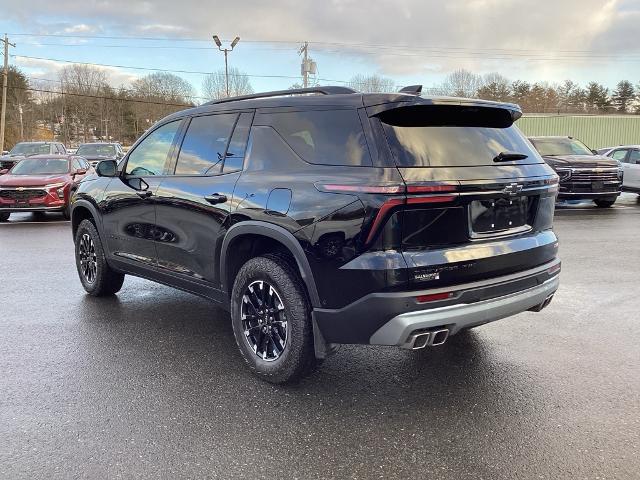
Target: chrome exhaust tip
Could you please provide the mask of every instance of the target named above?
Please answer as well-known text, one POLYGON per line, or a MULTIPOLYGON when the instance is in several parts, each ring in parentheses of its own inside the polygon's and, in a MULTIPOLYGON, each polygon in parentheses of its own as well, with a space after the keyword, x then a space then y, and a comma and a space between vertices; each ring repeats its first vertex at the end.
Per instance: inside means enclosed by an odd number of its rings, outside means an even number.
POLYGON ((431 332, 431 336, 429 346, 438 346, 444 344, 448 338, 449 334, 449 329, 440 329, 431 332))
POLYGON ((401 347, 406 349, 415 350, 422 349, 429 345, 431 338, 431 332, 418 332, 410 335, 405 343, 401 347))
POLYGON ((449 334, 449 329, 441 329, 412 333, 401 347, 405 349, 416 350, 422 349, 429 346, 438 346, 444 344, 448 338, 449 334))

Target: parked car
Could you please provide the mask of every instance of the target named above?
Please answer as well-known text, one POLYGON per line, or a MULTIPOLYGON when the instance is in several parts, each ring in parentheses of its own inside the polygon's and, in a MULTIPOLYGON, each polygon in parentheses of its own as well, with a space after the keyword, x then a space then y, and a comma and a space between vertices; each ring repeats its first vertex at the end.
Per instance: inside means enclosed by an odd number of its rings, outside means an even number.
POLYGON ((37 155, 25 159, 16 164, 4 175, 0 176, 0 221, 7 221, 11 213, 18 212, 62 212, 66 218, 70 218, 69 204, 71 195, 76 189, 80 181, 94 171, 84 158, 65 155, 37 155))
POLYGON ((64 144, 57 142, 19 142, 10 150, 8 154, 0 157, 0 176, 4 170, 8 170, 21 160, 21 159, 35 155, 56 155, 60 154, 63 155, 67 154, 64 144))
POLYGON ((568 200, 580 200, 585 199, 592 200, 599 207, 612 207, 621 192, 623 172, 618 162, 605 156, 598 154, 573 137, 549 137, 531 137, 530 140, 544 159, 555 171, 559 177, 559 191, 558 198, 568 200))
POLYGON ((395 94, 361 94, 344 87, 322 87, 266 93, 216 101, 167 116, 143 135, 121 162, 101 161, 96 176, 81 183, 72 203, 72 225, 78 274, 84 289, 93 296, 112 295, 120 289, 126 274, 140 276, 208 298, 229 311, 236 341, 244 360, 255 373, 274 383, 293 381, 307 373, 339 343, 391 345, 413 350, 438 345, 463 330, 528 310, 539 311, 549 303, 559 284, 558 242, 552 228, 558 177, 512 123, 522 114, 516 105, 473 100, 422 98, 416 86, 395 94))
POLYGON ((96 142, 94 143, 89 143, 81 144, 77 149, 76 154, 83 157, 88 160, 93 167, 97 166, 98 163, 103 160, 114 160, 119 161, 124 155, 122 147, 119 143, 114 143, 96 142))
POLYGON ((628 146, 621 146, 610 148, 605 152, 603 154, 619 162, 624 172, 622 190, 640 194, 640 145, 632 145, 628 146))

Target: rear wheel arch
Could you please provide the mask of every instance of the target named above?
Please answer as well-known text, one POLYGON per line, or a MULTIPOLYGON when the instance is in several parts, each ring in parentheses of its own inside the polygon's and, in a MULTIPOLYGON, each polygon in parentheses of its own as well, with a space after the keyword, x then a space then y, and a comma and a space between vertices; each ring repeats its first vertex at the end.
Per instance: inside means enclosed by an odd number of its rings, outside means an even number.
POLYGON ((320 300, 310 266, 303 249, 299 242, 290 232, 279 226, 260 221, 246 221, 232 226, 227 233, 223 241, 220 256, 220 278, 222 289, 230 294, 236 274, 245 262, 250 259, 268 253, 274 253, 282 255, 290 260, 295 265, 306 288, 312 307, 321 307, 320 300))

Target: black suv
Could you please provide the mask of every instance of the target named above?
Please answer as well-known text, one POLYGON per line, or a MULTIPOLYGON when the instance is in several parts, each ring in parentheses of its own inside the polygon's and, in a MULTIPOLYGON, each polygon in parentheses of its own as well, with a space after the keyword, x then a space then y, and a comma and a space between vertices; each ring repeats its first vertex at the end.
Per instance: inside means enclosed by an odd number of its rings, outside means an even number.
POLYGON ((459 331, 528 310, 538 311, 548 304, 559 284, 558 244, 552 225, 558 178, 512 123, 522 114, 516 105, 473 100, 420 97, 418 85, 394 94, 362 94, 343 87, 326 87, 267 93, 218 101, 167 116, 137 141, 121 162, 100 161, 96 176, 83 182, 73 198, 72 221, 77 267, 83 287, 93 296, 113 294, 121 288, 125 274, 136 275, 206 297, 230 311, 236 341, 249 367, 274 384, 292 381, 306 374, 339 343, 388 345, 417 349, 440 344, 459 331))
POLYGON ((572 137, 544 136, 546 137, 531 137, 530 140, 544 159, 555 171, 559 177, 559 191, 558 198, 562 200, 592 200, 597 207, 606 208, 613 206, 622 191, 623 171, 618 161, 599 154, 595 150, 591 150, 580 141, 572 137))

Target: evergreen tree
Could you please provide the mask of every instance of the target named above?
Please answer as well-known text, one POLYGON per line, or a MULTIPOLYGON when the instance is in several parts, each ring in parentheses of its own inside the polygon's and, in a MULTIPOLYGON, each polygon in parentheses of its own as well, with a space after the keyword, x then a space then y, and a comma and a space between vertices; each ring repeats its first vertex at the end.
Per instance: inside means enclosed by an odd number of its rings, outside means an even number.
POLYGON ((626 80, 618 82, 617 86, 612 95, 611 100, 612 105, 620 112, 626 113, 628 112, 635 97, 635 92, 632 83, 626 80))

